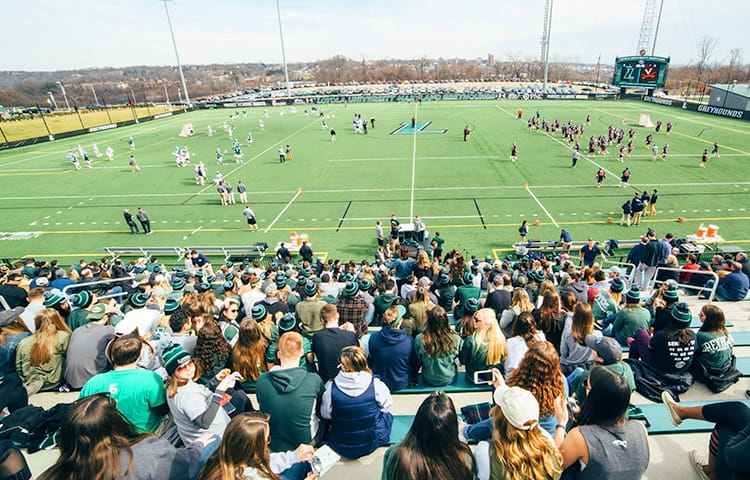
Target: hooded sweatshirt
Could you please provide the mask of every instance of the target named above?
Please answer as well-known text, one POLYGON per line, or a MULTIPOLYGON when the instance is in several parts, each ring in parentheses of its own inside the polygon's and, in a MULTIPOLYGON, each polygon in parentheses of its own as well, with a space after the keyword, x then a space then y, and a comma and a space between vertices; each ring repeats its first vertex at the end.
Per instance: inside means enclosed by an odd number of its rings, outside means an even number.
POLYGON ((269 449, 274 452, 281 452, 295 449, 301 444, 313 444, 318 436, 319 420, 316 414, 317 403, 324 389, 323 382, 317 374, 311 373, 300 367, 284 368, 278 366, 273 368, 268 372, 261 374, 257 381, 256 392, 260 410, 270 415, 270 428, 273 433, 269 449))
MULTIPOLYGON (((322 396, 320 413, 322 418, 331 419, 333 411, 331 396, 332 387, 334 382, 342 392, 351 397, 358 397, 364 393, 369 387, 374 375, 364 372, 341 372, 333 379, 326 383, 325 390, 322 396)), ((393 400, 387 387, 377 376, 374 380, 375 399, 381 412, 388 413, 391 409, 393 405, 393 400)))
POLYGON ((373 373, 379 376, 392 392, 405 388, 411 380, 416 380, 416 374, 418 370, 418 362, 411 337, 407 335, 405 330, 384 327, 379 331, 371 334, 368 342, 369 360, 373 373))

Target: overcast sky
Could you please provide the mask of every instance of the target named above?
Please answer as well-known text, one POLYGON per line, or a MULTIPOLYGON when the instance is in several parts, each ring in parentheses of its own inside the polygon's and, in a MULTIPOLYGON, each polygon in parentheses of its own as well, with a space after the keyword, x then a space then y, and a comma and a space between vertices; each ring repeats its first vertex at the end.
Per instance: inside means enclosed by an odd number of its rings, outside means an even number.
MULTIPOLYGON (((491 52, 501 61, 509 56, 539 58, 545 0, 296 0, 279 0, 288 62, 320 60, 339 54, 353 59, 486 57, 491 52)), ((0 70, 54 70, 112 66, 176 64, 162 0, 4 0, 2 11, 3 48, 0 57, 0 70)), ((274 0, 175 0, 168 3, 182 64, 254 62, 281 63, 281 53, 276 6, 274 0)), ((615 57, 636 54, 645 0, 554 0, 550 52, 552 60, 595 63, 601 53, 602 63, 613 63, 615 57)), ((731 48, 743 48, 743 62, 750 58, 747 20, 750 16, 750 0, 665 0, 655 55, 672 57, 672 65, 686 64, 696 57, 700 39, 708 34, 719 39, 712 60, 726 62, 731 48)))

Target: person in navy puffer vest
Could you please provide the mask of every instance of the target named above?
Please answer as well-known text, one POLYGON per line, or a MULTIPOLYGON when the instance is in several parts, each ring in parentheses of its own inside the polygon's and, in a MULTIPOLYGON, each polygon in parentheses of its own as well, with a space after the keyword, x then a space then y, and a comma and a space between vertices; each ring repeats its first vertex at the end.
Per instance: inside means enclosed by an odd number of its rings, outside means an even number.
POLYGON ((361 347, 349 346, 343 349, 340 358, 341 369, 337 376, 326 383, 325 390, 322 397, 321 417, 330 420, 330 429, 326 438, 327 444, 340 455, 354 459, 370 454, 378 448, 389 443, 393 417, 390 411, 393 404, 392 398, 387 386, 368 369, 366 356, 361 347))

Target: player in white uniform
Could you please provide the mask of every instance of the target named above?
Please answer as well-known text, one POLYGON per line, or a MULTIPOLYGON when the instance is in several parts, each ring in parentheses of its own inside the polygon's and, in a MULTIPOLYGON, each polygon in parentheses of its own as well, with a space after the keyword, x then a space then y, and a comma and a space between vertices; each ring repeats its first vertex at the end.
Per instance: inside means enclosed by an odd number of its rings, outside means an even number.
POLYGON ((96 142, 93 142, 92 145, 92 150, 97 158, 101 158, 103 156, 101 152, 99 150, 98 146, 96 142))
POLYGON ((217 148, 216 150, 216 154, 217 164, 222 165, 223 163, 223 155, 220 148, 217 148))
POLYGON ((74 149, 71 148, 67 156, 69 160, 72 163, 76 170, 80 170, 81 168, 78 158, 74 150, 74 149))
POLYGON ((114 161, 114 151, 111 146, 108 145, 105 150, 105 154, 107 155, 109 161, 114 161))

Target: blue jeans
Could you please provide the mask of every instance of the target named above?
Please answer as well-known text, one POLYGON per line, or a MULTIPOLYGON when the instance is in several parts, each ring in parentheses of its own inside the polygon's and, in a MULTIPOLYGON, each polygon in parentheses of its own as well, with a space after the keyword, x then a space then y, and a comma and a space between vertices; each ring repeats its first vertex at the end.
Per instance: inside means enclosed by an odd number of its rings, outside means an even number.
POLYGON ((284 480, 304 480, 307 475, 311 470, 311 464, 308 462, 297 462, 287 469, 279 473, 279 476, 284 480))

